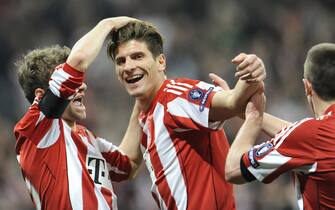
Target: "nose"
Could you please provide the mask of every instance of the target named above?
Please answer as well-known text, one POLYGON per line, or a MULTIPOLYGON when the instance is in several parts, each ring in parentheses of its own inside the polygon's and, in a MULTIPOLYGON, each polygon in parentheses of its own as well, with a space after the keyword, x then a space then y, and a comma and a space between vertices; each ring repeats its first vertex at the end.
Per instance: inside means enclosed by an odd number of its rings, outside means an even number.
POLYGON ((130 58, 126 58, 124 66, 124 70, 127 74, 128 73, 135 69, 136 67, 134 60, 130 58))
POLYGON ((87 86, 86 83, 83 82, 81 86, 79 88, 78 92, 82 93, 83 95, 86 90, 87 90, 87 86))

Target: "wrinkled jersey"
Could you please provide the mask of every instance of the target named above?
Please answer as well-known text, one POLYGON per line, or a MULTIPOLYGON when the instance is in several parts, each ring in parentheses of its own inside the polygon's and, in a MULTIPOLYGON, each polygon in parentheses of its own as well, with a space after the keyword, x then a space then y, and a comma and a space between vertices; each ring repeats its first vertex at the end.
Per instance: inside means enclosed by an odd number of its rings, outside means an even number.
POLYGON ((208 118, 210 105, 214 94, 219 90, 212 85, 200 81, 188 79, 177 79, 175 80, 166 80, 156 95, 148 111, 139 117, 143 127, 143 138, 141 144, 144 159, 152 180, 152 194, 161 209, 192 210, 220 210, 224 209, 231 210, 235 209, 232 186, 224 180, 224 170, 226 157, 229 147, 225 134, 222 128, 223 122, 209 122, 208 118))
POLYGON ((311 118, 304 119, 282 129, 272 140, 256 146, 242 156, 241 166, 247 168, 247 173, 242 170, 242 174, 248 179, 250 175, 249 172, 260 181, 266 183, 270 183, 280 175, 288 171, 292 171, 296 180, 296 184, 298 195, 298 205, 301 210, 324 209, 324 210, 335 209, 335 116, 335 105, 333 105, 327 110, 325 115, 317 119, 311 118))
POLYGON ((50 87, 42 99, 36 98, 34 102, 21 120, 15 126, 14 133, 17 141, 16 146, 17 158, 21 168, 23 176, 30 193, 36 209, 71 209, 78 210, 85 209, 89 210, 100 209, 117 209, 116 200, 111 181, 120 181, 128 178, 131 168, 128 157, 120 153, 113 144, 103 139, 96 136, 83 126, 77 125, 77 130, 73 131, 60 117, 69 100, 73 98, 77 88, 81 87, 84 77, 84 75, 67 64, 64 64, 56 68, 52 75, 49 83, 50 87))

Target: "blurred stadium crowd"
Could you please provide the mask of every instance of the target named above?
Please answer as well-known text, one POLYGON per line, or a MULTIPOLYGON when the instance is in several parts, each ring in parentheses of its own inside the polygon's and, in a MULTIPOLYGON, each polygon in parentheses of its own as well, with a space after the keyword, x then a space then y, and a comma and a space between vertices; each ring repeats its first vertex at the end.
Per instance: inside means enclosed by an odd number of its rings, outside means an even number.
MULTIPOLYGON (((264 1, 232 0, 171 0, 167 1, 147 0, 98 0, 94 1, 84 0, 0 0, 0 64, 1 68, 0 83, 0 171, 0 210, 27 210, 34 209, 23 180, 17 162, 14 148, 15 142, 12 132, 14 124, 24 113, 28 106, 18 85, 14 63, 22 54, 33 48, 56 44, 70 46, 102 18, 121 15, 131 16, 153 22, 165 37, 165 52, 168 62, 168 77, 180 76, 198 79, 210 82, 207 76, 209 72, 214 72, 224 77, 230 85, 235 84, 234 67, 229 61, 240 52, 254 53, 261 57, 267 67, 266 91, 268 112, 290 121, 294 121, 310 115, 304 95, 302 79, 303 65, 307 50, 316 43, 325 42, 335 42, 335 1, 329 0, 264 1)), ((86 105, 88 112, 88 119, 83 123, 98 135, 118 144, 127 126, 133 102, 119 85, 114 72, 114 67, 103 51, 91 67, 86 80, 89 88, 86 99, 86 105)), ((235 195, 238 209, 249 210, 296 210, 294 187, 288 174, 269 185, 254 183, 235 188, 235 195)), ((157 209, 150 194, 150 180, 144 167, 135 180, 115 185, 120 210, 152 210, 157 209)), ((226 122, 226 131, 231 141, 240 126, 240 120, 233 119, 226 122)))

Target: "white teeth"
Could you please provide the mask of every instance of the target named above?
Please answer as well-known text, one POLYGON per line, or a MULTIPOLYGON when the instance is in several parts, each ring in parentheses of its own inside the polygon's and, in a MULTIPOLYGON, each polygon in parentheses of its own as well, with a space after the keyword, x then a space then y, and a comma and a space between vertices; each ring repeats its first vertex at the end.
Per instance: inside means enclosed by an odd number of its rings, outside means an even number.
POLYGON ((74 104, 76 106, 81 106, 81 102, 79 101, 74 101, 73 105, 74 104))
POLYGON ((126 79, 128 80, 128 81, 133 79, 137 79, 141 77, 143 75, 134 75, 126 79))

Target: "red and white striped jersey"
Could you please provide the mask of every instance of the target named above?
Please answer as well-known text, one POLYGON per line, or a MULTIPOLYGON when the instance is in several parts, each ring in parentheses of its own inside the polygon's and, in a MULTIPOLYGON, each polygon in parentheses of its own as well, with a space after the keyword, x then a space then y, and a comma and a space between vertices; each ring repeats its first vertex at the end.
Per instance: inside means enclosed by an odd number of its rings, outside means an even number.
POLYGON ((231 210, 235 209, 232 185, 226 182, 224 176, 224 167, 229 145, 222 127, 223 122, 215 122, 211 123, 208 118, 211 101, 213 96, 218 89, 211 85, 200 81, 188 79, 177 79, 173 80, 166 80, 156 95, 148 111, 140 116, 140 120, 143 127, 143 138, 141 144, 144 159, 152 180, 152 194, 156 201, 160 209, 179 210, 226 210, 231 210))
POLYGON ((16 125, 14 132, 17 141, 16 146, 17 158, 22 170, 23 176, 35 205, 36 209, 54 209, 95 210, 117 209, 116 199, 111 182, 111 181, 120 181, 128 178, 131 170, 131 166, 128 157, 120 153, 113 144, 101 138, 95 136, 83 126, 78 125, 75 132, 60 117, 54 118, 47 117, 41 110, 48 110, 49 116, 54 116, 58 107, 53 108, 55 99, 65 104, 67 100, 61 100, 61 98, 71 99, 76 92, 76 90, 83 82, 84 74, 65 64, 56 68, 49 83, 50 88, 41 100, 37 98, 24 116, 16 125))
POLYGON ((304 119, 282 129, 272 140, 257 146, 256 146, 243 155, 241 163, 241 167, 245 167, 249 170, 241 173, 247 178, 249 172, 260 181, 267 183, 271 182, 281 174, 288 171, 292 171, 296 180, 296 184, 298 195, 298 205, 301 210, 316 210, 314 209, 326 210, 335 209, 335 104, 328 108, 325 115, 317 119, 311 118, 304 119))

